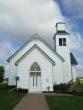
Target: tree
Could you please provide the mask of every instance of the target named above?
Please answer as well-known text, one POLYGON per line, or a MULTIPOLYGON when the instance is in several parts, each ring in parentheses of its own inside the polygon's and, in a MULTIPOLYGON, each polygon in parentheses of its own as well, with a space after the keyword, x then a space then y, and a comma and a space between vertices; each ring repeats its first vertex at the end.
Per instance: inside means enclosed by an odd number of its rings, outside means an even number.
POLYGON ((4 66, 0 66, 0 82, 3 82, 5 69, 4 70, 4 66))

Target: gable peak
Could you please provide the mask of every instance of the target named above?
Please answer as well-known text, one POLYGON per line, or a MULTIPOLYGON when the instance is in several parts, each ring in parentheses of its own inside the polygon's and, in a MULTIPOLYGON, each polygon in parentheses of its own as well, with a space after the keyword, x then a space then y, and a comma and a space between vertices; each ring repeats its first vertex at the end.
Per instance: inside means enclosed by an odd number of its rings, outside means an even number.
POLYGON ((38 34, 35 34, 31 37, 34 39, 39 39, 40 38, 38 34))

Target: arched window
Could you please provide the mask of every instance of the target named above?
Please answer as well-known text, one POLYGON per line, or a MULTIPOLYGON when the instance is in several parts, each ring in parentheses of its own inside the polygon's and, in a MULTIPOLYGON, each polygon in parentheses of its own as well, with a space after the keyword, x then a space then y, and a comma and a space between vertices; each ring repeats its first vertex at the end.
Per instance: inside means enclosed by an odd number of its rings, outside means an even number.
POLYGON ((36 62, 34 63, 33 63, 30 69, 30 71, 41 71, 40 67, 36 62))
POLYGON ((40 87, 37 85, 40 85, 40 83, 41 71, 40 66, 35 62, 34 62, 31 67, 30 69, 30 73, 31 85, 32 83, 34 88, 34 86, 38 87, 36 86, 40 87))

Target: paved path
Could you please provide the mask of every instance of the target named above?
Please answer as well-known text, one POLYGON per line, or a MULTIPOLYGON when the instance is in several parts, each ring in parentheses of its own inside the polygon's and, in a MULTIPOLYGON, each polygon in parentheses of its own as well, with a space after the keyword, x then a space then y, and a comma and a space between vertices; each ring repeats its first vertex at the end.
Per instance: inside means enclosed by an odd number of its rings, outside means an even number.
POLYGON ((48 107, 47 103, 45 99, 45 96, 42 94, 27 94, 27 95, 23 97, 21 101, 20 100, 19 104, 17 104, 15 108, 12 110, 49 110, 48 107))

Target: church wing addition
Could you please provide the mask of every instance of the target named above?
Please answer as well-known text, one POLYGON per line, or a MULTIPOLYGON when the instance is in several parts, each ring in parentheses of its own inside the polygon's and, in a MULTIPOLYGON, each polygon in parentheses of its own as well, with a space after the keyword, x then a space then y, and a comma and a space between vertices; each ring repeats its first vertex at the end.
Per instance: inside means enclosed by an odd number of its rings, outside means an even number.
POLYGON ((71 53, 70 52, 70 56, 71 64, 74 65, 78 65, 78 63, 75 58, 73 54, 71 53))

